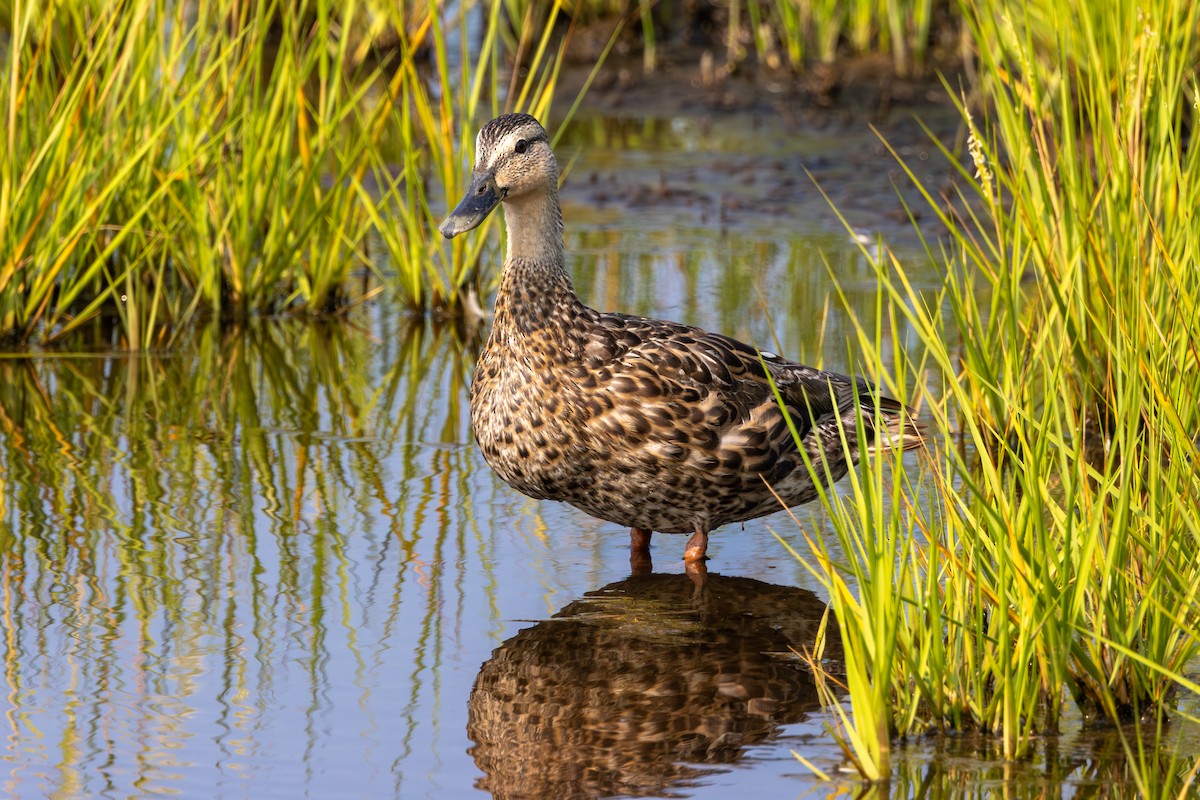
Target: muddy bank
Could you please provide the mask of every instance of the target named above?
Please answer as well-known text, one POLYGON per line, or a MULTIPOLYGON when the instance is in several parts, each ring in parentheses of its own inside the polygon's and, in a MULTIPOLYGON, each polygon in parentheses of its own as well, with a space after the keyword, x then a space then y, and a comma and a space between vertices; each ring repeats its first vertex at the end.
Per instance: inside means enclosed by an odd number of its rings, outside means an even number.
MULTIPOLYGON (((834 208, 844 215, 858 237, 882 238, 899 246, 917 246, 920 237, 937 238, 944 229, 888 148, 890 144, 934 196, 953 195, 953 168, 938 151, 933 136, 954 151, 963 137, 959 115, 941 81, 898 79, 885 57, 849 59, 799 75, 747 68, 731 72, 716 68, 708 49, 673 49, 655 72, 645 72, 639 55, 611 57, 600 70, 560 145, 562 161, 578 156, 583 169, 568 176, 563 199, 615 213, 667 208, 692 224, 738 227, 763 225, 812 227, 838 233, 846 231, 834 208), (614 153, 611 165, 592 155, 596 148, 614 153), (916 229, 908 218, 910 209, 918 219, 916 229)), ((557 91, 556 110, 564 114, 585 82, 591 65, 576 61, 564 74, 557 91)))

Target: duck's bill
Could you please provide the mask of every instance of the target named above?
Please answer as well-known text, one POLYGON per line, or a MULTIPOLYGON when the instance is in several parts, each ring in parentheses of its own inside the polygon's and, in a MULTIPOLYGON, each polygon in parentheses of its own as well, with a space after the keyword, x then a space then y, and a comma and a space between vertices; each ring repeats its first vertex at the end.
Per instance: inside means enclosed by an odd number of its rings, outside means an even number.
POLYGON ((494 179, 489 173, 476 171, 472 175, 472 179, 463 199, 458 205, 445 219, 439 227, 440 232, 448 239, 477 227, 494 210, 501 200, 494 179))

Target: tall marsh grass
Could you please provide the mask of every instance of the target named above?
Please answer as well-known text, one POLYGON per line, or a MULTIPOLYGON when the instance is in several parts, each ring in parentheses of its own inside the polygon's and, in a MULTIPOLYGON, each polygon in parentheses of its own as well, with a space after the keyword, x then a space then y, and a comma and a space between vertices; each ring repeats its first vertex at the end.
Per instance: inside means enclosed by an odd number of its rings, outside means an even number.
POLYGON ((116 346, 134 349, 167 346, 183 324, 198 316, 232 319, 263 313, 329 314, 388 289, 413 309, 454 307, 489 278, 474 268, 479 256, 460 245, 446 251, 428 235, 441 204, 426 197, 427 182, 452 187, 463 171, 457 161, 483 107, 509 103, 544 112, 553 89, 557 53, 540 48, 525 81, 509 86, 497 43, 500 4, 448 14, 438 4, 417 4, 391 16, 355 3, 245 4, 229 0, 197 4, 137 0, 110 14, 101 3, 12 4, 6 20, 0 81, 5 140, 0 148, 0 342, 56 342, 101 319, 116 346), (467 14, 481 15, 482 46, 468 37, 467 14))
POLYGON ((897 74, 906 75, 924 72, 928 65, 933 34, 934 0, 852 0, 848 2, 833 0, 746 0, 757 55, 771 66, 786 65, 794 70, 801 70, 809 60, 829 64, 841 55, 890 54, 897 74))
MULTIPOLYGON (((635 0, 586 0, 568 5, 575 17, 588 23, 604 17, 622 16, 637 22, 640 35, 634 45, 641 48, 646 72, 656 69, 659 39, 695 40, 697 36, 709 38, 708 45, 722 47, 731 69, 753 52, 760 66, 801 72, 814 63, 830 63, 841 57, 880 54, 890 56, 896 73, 902 76, 927 73, 936 44, 956 46, 960 31, 957 13, 933 0, 730 0, 709 5, 635 0)), ((508 0, 511 18, 537 18, 533 11, 539 4, 530 0, 508 0)))
POLYGON ((996 735, 1006 759, 1029 755, 1036 737, 1059 730, 1068 697, 1088 726, 1140 724, 1123 737, 1138 784, 1163 796, 1182 795, 1195 783, 1195 769, 1157 769, 1146 748, 1170 739, 1165 724, 1176 714, 1180 693, 1200 692, 1195 669, 1200 647, 1200 475, 1196 467, 1200 427, 1200 175, 1197 10, 1186 0, 1127 0, 1111 3, 973 0, 964 6, 980 60, 981 94, 962 106, 969 160, 956 198, 926 196, 953 236, 930 256, 946 266, 945 288, 932 299, 913 289, 903 264, 885 251, 875 262, 880 290, 878 322, 861 328, 862 370, 921 411, 934 431, 919 479, 909 478, 893 454, 863 460, 844 494, 829 494, 843 561, 815 538, 803 558, 829 592, 847 652, 851 713, 843 716, 842 740, 863 775, 887 778, 892 738, 930 729, 976 730, 996 735), (884 328, 907 331, 918 347, 881 353, 884 328))

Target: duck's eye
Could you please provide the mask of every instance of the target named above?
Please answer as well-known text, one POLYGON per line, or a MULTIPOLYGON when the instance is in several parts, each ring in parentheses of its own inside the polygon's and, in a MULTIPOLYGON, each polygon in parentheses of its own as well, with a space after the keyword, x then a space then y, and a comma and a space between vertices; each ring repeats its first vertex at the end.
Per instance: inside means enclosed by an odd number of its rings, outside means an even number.
POLYGON ((515 152, 518 154, 525 154, 528 148, 528 143, 525 139, 521 139, 516 142, 515 147, 515 152))

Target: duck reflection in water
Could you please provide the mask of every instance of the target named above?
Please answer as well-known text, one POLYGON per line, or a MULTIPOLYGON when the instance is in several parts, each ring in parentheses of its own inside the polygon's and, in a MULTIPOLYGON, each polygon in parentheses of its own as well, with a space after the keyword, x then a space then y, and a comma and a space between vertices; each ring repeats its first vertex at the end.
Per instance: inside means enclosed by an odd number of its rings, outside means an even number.
MULTIPOLYGON (((564 608, 551 619, 522 630, 495 650, 478 674, 469 700, 468 733, 474 744, 470 752, 485 776, 476 784, 497 798, 581 798, 668 793, 713 770, 702 765, 736 762, 748 746, 776 736, 783 724, 798 722, 819 705, 813 675, 792 651, 813 647, 826 606, 808 590, 713 574, 695 584, 688 575, 640 574, 591 592, 564 608)), ((841 661, 837 632, 830 618, 824 656, 835 664, 841 661)))

